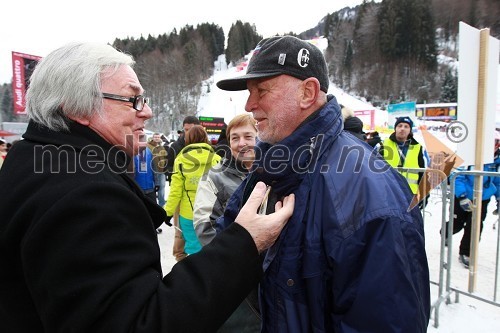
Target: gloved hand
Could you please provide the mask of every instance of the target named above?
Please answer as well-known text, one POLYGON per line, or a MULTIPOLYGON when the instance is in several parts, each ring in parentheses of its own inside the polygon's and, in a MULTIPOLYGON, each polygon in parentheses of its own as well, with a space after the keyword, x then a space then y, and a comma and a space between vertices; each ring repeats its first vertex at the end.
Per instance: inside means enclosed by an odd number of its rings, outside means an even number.
POLYGON ((155 192, 158 192, 160 188, 161 187, 157 185, 157 186, 154 187, 155 192))
POLYGON ((462 198, 459 203, 462 209, 467 212, 471 212, 472 210, 472 206, 473 204, 471 200, 467 198, 462 198))
POLYGON ((500 199, 497 199, 496 204, 496 208, 493 212, 493 215, 498 215, 498 213, 500 206, 500 199))
POLYGON ((172 226, 171 222, 170 222, 172 218, 172 216, 166 216, 165 221, 164 220, 165 224, 167 224, 168 226, 172 226))

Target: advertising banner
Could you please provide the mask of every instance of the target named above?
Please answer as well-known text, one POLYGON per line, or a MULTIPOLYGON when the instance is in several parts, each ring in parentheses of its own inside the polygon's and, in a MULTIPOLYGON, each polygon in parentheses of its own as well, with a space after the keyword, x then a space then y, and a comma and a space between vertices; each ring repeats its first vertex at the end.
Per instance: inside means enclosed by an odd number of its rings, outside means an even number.
POLYGON ((25 107, 25 96, 26 90, 28 86, 29 79, 36 65, 42 57, 16 52, 12 52, 13 80, 12 84, 13 100, 13 107, 15 115, 21 115, 26 114, 25 107))
POLYGON ((414 102, 402 102, 404 103, 392 104, 388 105, 388 127, 393 130, 396 118, 401 117, 407 116, 411 118, 415 123, 415 119, 416 103, 414 102))
POLYGON ((200 116, 199 118, 201 126, 205 127, 206 131, 209 135, 212 134, 220 134, 222 129, 226 127, 226 125, 224 122, 224 118, 220 117, 214 117, 200 116))

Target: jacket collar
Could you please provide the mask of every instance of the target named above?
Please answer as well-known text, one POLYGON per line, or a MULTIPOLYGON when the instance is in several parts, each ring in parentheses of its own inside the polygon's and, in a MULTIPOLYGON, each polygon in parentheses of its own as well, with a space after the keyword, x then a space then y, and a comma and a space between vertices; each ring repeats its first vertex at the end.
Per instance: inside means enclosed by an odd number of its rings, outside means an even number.
POLYGON ((86 158, 90 160, 95 159, 100 162, 104 161, 114 173, 120 174, 121 178, 125 180, 130 187, 144 202, 153 221, 155 228, 158 228, 165 219, 165 211, 153 201, 145 196, 143 192, 132 178, 127 175, 126 171, 131 159, 125 152, 110 144, 95 132, 86 126, 81 125, 75 122, 68 120, 69 131, 57 131, 51 130, 44 126, 31 121, 29 122, 27 130, 23 136, 24 140, 29 140, 44 145, 67 146, 76 151, 85 154, 86 158))
POLYGON ((221 166, 227 170, 227 171, 239 176, 244 176, 248 174, 248 170, 240 161, 236 159, 231 155, 230 154, 230 158, 224 158, 221 163, 221 166))
POLYGON ((418 143, 411 133, 410 134, 408 139, 402 143, 398 142, 395 136, 395 132, 394 132, 390 135, 389 139, 399 145, 414 145, 418 144, 418 143))
POLYGON ((70 131, 55 131, 48 128, 31 120, 26 131, 23 136, 24 139, 47 145, 64 146, 70 147, 76 151, 86 153, 91 152, 91 158, 98 159, 107 163, 113 171, 120 172, 126 172, 131 159, 125 152, 107 142, 95 132, 88 127, 82 125, 70 120, 66 120, 70 131))

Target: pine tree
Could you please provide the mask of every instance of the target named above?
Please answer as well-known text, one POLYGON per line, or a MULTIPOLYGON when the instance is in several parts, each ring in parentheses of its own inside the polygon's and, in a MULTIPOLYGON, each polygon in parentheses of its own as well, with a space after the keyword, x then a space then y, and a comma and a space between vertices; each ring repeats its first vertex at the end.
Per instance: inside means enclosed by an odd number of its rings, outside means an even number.
POLYGON ((412 59, 419 63, 425 64, 430 69, 434 69, 436 65, 436 54, 435 29, 430 0, 384 0, 381 4, 378 17, 379 23, 379 31, 380 49, 383 55, 392 60, 407 59, 412 59))
POLYGON ((0 119, 3 121, 12 121, 16 118, 13 114, 14 110, 13 111, 12 89, 12 85, 10 84, 5 83, 1 88, 2 93, 0 95, 1 95, 0 108, 1 115, 0 119))
POLYGON ((402 18, 398 10, 398 0, 383 0, 379 8, 378 14, 379 32, 379 45, 381 53, 389 59, 392 60, 396 59, 400 56, 399 45, 402 39, 401 32, 402 18))
POLYGON ((257 44, 262 38, 256 31, 255 25, 251 25, 248 23, 243 23, 239 20, 234 24, 232 24, 228 34, 228 45, 225 53, 226 55, 226 61, 228 65, 232 62, 235 63, 249 53, 257 44))
POLYGON ((445 74, 445 78, 444 78, 441 90, 441 102, 448 103, 457 102, 458 80, 458 75, 455 69, 455 75, 450 68, 449 68, 445 74))

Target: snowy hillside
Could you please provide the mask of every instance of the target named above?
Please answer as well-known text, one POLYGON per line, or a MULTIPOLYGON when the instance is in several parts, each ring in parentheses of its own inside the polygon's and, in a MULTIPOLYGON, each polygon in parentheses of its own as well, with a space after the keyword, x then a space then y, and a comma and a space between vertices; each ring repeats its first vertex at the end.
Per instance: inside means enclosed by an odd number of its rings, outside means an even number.
MULTIPOLYGON (((198 116, 203 116, 224 117, 227 124, 235 115, 245 112, 244 108, 248 95, 248 91, 223 91, 216 86, 216 82, 223 79, 245 74, 246 70, 246 64, 234 67, 227 67, 224 55, 220 55, 218 60, 215 63, 214 75, 209 79, 204 82, 204 91, 198 105, 198 116)), ((361 100, 346 93, 330 82, 328 93, 334 95, 339 103, 347 106, 355 111, 360 110, 376 110, 371 104, 361 100)), ((376 111, 375 122, 378 124, 382 124, 387 121, 387 112, 379 110, 376 111)))

